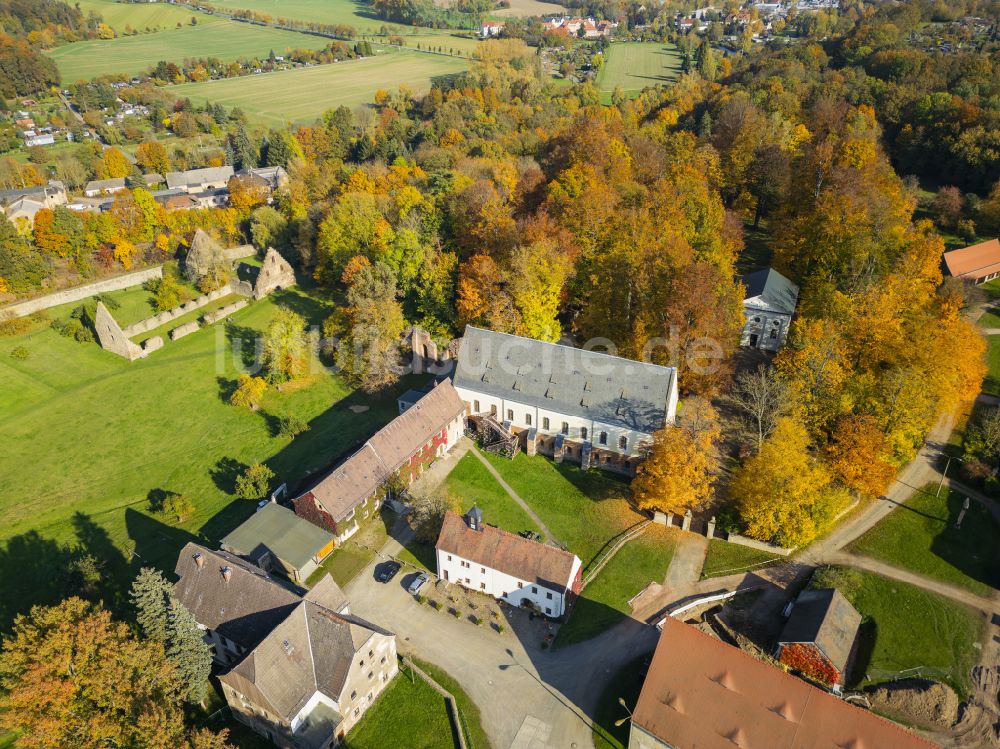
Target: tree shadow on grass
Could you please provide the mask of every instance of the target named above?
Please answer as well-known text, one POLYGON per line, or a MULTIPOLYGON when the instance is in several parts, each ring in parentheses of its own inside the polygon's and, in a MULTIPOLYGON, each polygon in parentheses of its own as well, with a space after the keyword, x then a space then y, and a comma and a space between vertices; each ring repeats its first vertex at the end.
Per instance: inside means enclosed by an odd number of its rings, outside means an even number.
POLYGON ((250 327, 242 326, 227 320, 225 327, 225 333, 233 353, 233 358, 238 361, 247 372, 253 375, 259 375, 262 368, 263 356, 263 337, 260 331, 250 327))
POLYGON ((303 317, 309 325, 320 325, 333 311, 333 304, 332 300, 319 299, 312 295, 306 295, 294 288, 289 289, 278 289, 271 293, 270 298, 275 304, 288 309, 303 317))
POLYGON ((235 494, 237 477, 243 473, 249 466, 231 457, 226 457, 219 460, 212 469, 210 469, 209 474, 213 481, 220 490, 231 495, 235 494))

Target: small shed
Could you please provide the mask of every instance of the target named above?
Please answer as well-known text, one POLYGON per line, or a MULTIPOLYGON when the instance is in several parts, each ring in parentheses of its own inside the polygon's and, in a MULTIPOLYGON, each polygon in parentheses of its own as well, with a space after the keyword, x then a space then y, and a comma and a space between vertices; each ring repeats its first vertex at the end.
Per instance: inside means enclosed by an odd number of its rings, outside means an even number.
POLYGON ((222 540, 222 548, 226 551, 249 560, 266 570, 279 572, 297 583, 303 583, 335 548, 335 538, 331 533, 299 517, 286 507, 270 502, 222 540))
POLYGON ((837 589, 807 589, 799 595, 778 642, 778 660, 788 667, 799 671, 808 677, 831 686, 843 684, 862 616, 837 589))

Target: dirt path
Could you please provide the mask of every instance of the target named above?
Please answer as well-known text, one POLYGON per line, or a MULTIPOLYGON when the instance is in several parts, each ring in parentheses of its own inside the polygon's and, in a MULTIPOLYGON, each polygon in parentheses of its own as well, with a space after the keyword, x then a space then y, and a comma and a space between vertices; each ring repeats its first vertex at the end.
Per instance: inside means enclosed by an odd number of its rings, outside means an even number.
POLYGON ((702 569, 708 548, 708 539, 700 534, 683 533, 680 537, 669 565, 664 579, 663 588, 668 589, 678 589, 698 582, 700 578, 702 569))
POLYGON ((499 473, 474 445, 469 449, 480 461, 504 490, 532 519, 539 528, 545 534, 546 540, 563 547, 562 543, 551 531, 534 511, 514 490, 502 477, 499 473))

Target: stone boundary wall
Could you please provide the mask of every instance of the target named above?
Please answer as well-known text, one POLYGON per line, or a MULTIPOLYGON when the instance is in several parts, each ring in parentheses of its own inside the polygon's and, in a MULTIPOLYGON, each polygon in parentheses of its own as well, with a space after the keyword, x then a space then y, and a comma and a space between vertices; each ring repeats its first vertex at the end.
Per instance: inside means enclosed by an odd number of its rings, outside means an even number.
POLYGON ((214 291, 187 302, 180 306, 145 319, 125 328, 124 333, 129 337, 153 330, 183 315, 205 306, 231 293, 230 287, 223 287, 214 291))
POLYGON ((784 548, 738 535, 739 534, 730 533, 727 538, 728 542, 752 548, 781 556, 788 556, 796 549, 792 548, 784 548))
POLYGON ((144 356, 163 347, 164 342, 161 336, 154 336, 144 341, 142 345, 142 349, 144 353, 144 356))
POLYGON ((175 341, 197 331, 199 329, 199 325, 197 321, 192 321, 173 329, 169 332, 169 336, 172 341, 175 341))
POLYGON ((81 286, 54 292, 45 296, 19 302, 0 309, 0 314, 12 313, 16 317, 21 317, 42 310, 68 303, 82 300, 95 295, 118 290, 138 285, 152 278, 161 278, 163 271, 162 265, 123 275, 105 279, 81 286))
POLYGON ((223 250, 223 257, 228 261, 233 261, 244 258, 257 255, 257 249, 252 245, 242 245, 229 248, 223 250))
POLYGON ((207 324, 213 324, 225 318, 239 310, 247 306, 248 302, 244 299, 208 313, 203 318, 207 324))

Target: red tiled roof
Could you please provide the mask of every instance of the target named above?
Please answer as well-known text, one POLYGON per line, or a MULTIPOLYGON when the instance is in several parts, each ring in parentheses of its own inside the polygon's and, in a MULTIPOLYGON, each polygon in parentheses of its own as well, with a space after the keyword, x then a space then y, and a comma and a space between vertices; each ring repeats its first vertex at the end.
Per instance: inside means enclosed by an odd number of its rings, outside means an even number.
POLYGON ((703 749, 821 749, 934 749, 936 745, 870 712, 850 704, 748 654, 675 619, 668 617, 632 718, 633 724, 673 746, 703 749))
POLYGON ((335 469, 304 496, 312 495, 321 507, 333 516, 334 520, 340 520, 362 501, 369 496, 392 474, 454 419, 465 412, 465 405, 450 382, 445 379, 408 409, 369 439, 363 447, 335 469))
POLYGON ((944 258, 946 266, 950 274, 954 277, 980 278, 990 274, 1000 272, 1000 240, 995 239, 945 253, 944 258))
POLYGON ((490 525, 482 525, 480 530, 471 530, 463 517, 453 512, 447 512, 436 546, 437 549, 529 582, 533 582, 553 590, 563 591, 571 587, 573 582, 571 578, 579 561, 572 553, 515 535, 490 525))

